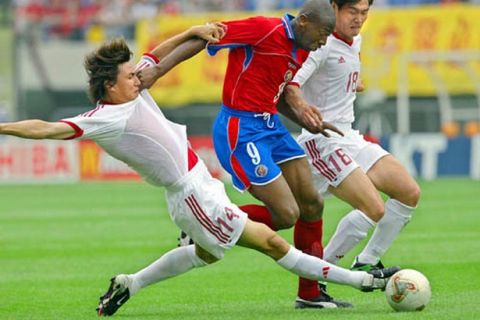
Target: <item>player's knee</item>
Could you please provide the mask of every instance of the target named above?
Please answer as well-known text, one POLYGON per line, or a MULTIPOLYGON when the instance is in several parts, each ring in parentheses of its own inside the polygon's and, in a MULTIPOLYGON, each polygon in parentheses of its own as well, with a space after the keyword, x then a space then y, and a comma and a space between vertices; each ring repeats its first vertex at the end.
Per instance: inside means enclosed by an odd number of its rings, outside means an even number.
POLYGON ((417 183, 412 179, 411 183, 410 183, 402 188, 399 192, 398 196, 394 198, 403 204, 408 206, 411 207, 416 207, 418 204, 420 197, 421 190, 417 183))
POLYGON ((300 211, 298 207, 299 206, 293 205, 295 206, 290 206, 282 209, 281 212, 276 213, 274 221, 275 225, 279 230, 283 229, 287 229, 293 227, 298 219, 300 215, 300 211))
POLYGON ((276 223, 275 222, 277 229, 281 230, 284 229, 288 229, 294 226, 299 217, 299 212, 297 211, 295 212, 291 212, 287 215, 285 215, 278 219, 276 223))
POLYGON ((322 197, 318 193, 314 193, 316 194, 310 197, 311 198, 304 199, 300 205, 301 209, 301 215, 300 215, 303 220, 310 221, 317 221, 321 219, 323 215, 323 211, 324 205, 322 197))
POLYGON ((407 200, 403 203, 411 207, 416 207, 418 204, 420 197, 421 191, 419 185, 415 182, 409 189, 407 200))
POLYGON ((369 218, 376 222, 380 221, 384 215, 385 211, 384 201, 383 203, 380 198, 378 201, 373 201, 369 202, 367 206, 365 208, 361 208, 361 211, 365 213, 369 218))

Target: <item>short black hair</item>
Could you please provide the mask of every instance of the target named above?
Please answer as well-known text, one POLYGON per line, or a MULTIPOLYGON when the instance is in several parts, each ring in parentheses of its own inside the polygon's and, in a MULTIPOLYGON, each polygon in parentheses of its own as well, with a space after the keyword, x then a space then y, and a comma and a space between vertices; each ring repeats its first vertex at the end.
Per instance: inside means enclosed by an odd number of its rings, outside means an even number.
MULTIPOLYGON (((330 0, 331 3, 335 3, 340 10, 344 5, 351 4, 355 4, 361 1, 362 0, 330 0)), ((372 5, 374 0, 368 0, 369 6, 371 6, 372 5)))

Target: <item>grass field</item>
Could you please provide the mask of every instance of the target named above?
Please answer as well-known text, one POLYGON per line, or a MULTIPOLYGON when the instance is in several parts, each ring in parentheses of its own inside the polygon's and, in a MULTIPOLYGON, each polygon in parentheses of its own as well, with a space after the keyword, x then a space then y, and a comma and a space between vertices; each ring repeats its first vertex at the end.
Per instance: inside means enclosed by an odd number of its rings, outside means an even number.
MULTIPOLYGON (((94 319, 97 300, 106 288, 110 277, 120 272, 133 272, 153 261, 161 254, 176 245, 178 230, 169 219, 162 190, 138 183, 86 183, 73 185, 0 186, 0 319, 94 319)), ((240 248, 228 252, 222 262, 161 283, 144 290, 130 300, 114 317, 120 319, 338 319, 478 319, 480 288, 480 182, 457 179, 421 183, 423 192, 420 206, 413 219, 383 259, 386 264, 395 264, 420 270, 429 277, 433 290, 432 301, 422 313, 395 313, 386 303, 383 292, 365 294, 346 287, 331 285, 330 292, 355 304, 355 308, 347 310, 296 310, 292 307, 296 292, 296 277, 283 270, 267 258, 255 252, 240 248)), ((325 216, 326 240, 331 235, 337 222, 348 207, 333 198, 327 201, 325 216)), ((229 188, 228 192, 236 203, 250 202, 249 196, 239 194, 229 188)), ((349 266, 355 251, 343 260, 343 266, 349 266)), ((281 232, 288 240, 292 239, 291 231, 281 232)))

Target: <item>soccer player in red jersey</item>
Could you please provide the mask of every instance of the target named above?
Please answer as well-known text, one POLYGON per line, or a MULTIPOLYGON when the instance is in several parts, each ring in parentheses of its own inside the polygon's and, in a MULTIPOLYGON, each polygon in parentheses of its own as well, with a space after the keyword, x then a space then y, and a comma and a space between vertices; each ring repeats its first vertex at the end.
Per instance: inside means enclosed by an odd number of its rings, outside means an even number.
MULTIPOLYGON (((222 166, 231 174, 234 186, 241 191, 247 190, 256 198, 262 201, 266 206, 248 205, 240 207, 252 220, 264 223, 275 230, 294 227, 294 241, 297 248, 305 252, 319 257, 323 256, 322 237, 322 223, 323 200, 314 187, 305 153, 281 122, 276 107, 282 95, 284 87, 291 81, 310 51, 315 50, 325 44, 327 38, 333 31, 335 23, 335 14, 328 0, 309 0, 301 7, 297 17, 286 14, 283 18, 273 17, 254 17, 242 20, 221 22, 225 24, 225 36, 217 43, 207 44, 207 50, 212 55, 222 48, 229 49, 229 58, 223 88, 222 106, 214 125, 213 139, 216 152, 222 166)), ((296 308, 346 307, 351 305, 334 300, 321 290, 315 281, 300 279, 296 308)), ((337 130, 325 122, 317 121, 315 107, 289 109, 305 127, 311 127, 328 136, 326 129, 337 130)), ((204 49, 205 41, 191 40, 178 48, 165 58, 165 63, 173 66, 204 49)), ((153 69, 140 75, 144 85, 148 86, 162 74, 157 70, 153 69)))

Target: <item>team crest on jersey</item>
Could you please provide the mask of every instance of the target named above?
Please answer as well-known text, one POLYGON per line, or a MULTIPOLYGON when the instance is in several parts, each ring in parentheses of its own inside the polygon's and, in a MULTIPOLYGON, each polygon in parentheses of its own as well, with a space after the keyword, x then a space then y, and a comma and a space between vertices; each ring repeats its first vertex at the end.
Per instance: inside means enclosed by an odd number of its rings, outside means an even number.
POLYGON ((292 80, 293 76, 293 72, 291 70, 287 70, 287 71, 284 76, 284 81, 286 82, 290 82, 292 80))
POLYGON ((346 61, 343 56, 339 56, 341 57, 338 59, 338 64, 342 64, 347 62, 346 61))
POLYGON ((265 165, 261 164, 257 166, 256 165, 255 171, 255 175, 258 177, 264 177, 266 176, 268 172, 268 168, 265 165))

